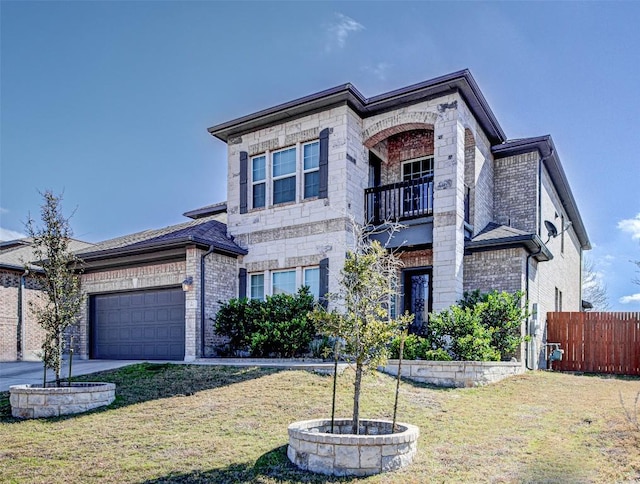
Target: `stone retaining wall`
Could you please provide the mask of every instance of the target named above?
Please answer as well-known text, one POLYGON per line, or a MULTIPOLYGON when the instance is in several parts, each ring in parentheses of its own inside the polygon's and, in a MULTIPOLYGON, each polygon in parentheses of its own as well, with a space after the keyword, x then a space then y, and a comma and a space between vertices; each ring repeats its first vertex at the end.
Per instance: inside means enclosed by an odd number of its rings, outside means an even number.
POLYGON ((33 385, 14 385, 10 387, 10 401, 13 417, 31 419, 81 413, 102 406, 108 405, 115 400, 115 383, 75 383, 70 387, 44 387, 33 385))
MULTIPOLYGON (((480 386, 499 381, 510 376, 524 373, 525 369, 523 362, 487 362, 465 361, 440 361, 402 360, 402 376, 414 381, 445 387, 469 387, 480 386)), ((397 375, 398 369, 398 360, 388 360, 387 365, 380 370, 390 374, 397 375)))
POLYGON ((351 434, 352 426, 350 419, 336 419, 334 433, 331 433, 331 419, 320 419, 292 423, 288 428, 289 442, 287 453, 289 460, 301 469, 324 474, 340 476, 365 476, 398 469, 411 463, 417 450, 418 427, 404 423, 397 423, 398 432, 391 433, 392 422, 379 420, 360 420, 360 435, 351 434))

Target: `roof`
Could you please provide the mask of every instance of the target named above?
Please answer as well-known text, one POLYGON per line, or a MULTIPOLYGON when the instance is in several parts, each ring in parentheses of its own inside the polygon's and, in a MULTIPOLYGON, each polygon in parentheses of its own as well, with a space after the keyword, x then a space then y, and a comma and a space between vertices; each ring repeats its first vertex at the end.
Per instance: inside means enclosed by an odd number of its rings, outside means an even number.
POLYGON ((204 207, 199 208, 183 213, 184 216, 189 218, 196 219, 218 214, 225 213, 226 215, 227 207, 227 201, 223 202, 219 202, 215 204, 208 205, 204 207))
POLYGON ((455 92, 461 95, 484 130, 492 145, 506 141, 506 136, 469 70, 465 69, 416 84, 369 98, 364 97, 351 83, 344 84, 219 124, 209 128, 209 133, 225 142, 242 134, 289 121, 319 110, 324 110, 341 105, 347 105, 364 118, 414 103, 455 92))
POLYGON ((587 250, 591 249, 590 241, 567 179, 558 156, 556 148, 550 135, 513 140, 509 140, 499 145, 492 146, 492 151, 496 159, 507 157, 537 150, 543 158, 543 162, 549 174, 563 206, 571 222, 583 250, 587 250))
MULTIPOLYGON (((4 242, 0 246, 0 268, 5 269, 24 271, 26 265, 28 269, 35 271, 42 271, 38 265, 33 264, 34 258, 34 251, 31 237, 4 242)), ((94 244, 74 239, 70 239, 69 249, 73 252, 78 253, 94 246, 94 244)))
POLYGON ((98 244, 88 250, 79 252, 78 256, 86 262, 131 255, 137 255, 194 244, 206 249, 213 249, 223 253, 235 255, 243 255, 248 252, 236 244, 231 237, 227 236, 227 226, 218 220, 219 215, 214 215, 159 229, 148 230, 108 240, 98 244))
POLYGON ((496 250, 519 246, 524 248, 539 261, 547 261, 553 259, 553 255, 542 241, 538 235, 530 233, 511 227, 490 222, 485 228, 469 241, 465 242, 465 249, 472 252, 486 250, 496 250))

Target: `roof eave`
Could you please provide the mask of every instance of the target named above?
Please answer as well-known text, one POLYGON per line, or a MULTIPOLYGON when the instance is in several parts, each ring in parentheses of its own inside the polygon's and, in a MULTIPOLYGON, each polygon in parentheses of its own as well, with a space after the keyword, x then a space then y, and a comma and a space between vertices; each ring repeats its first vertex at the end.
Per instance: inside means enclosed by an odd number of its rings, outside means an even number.
POLYGON ((548 248, 536 234, 528 234, 524 235, 474 241, 467 241, 465 244, 465 249, 471 252, 477 251, 498 250, 515 247, 522 247, 538 261, 548 261, 553 259, 553 255, 548 248))
POLYGON ((352 84, 345 84, 229 121, 209 128, 209 133, 226 143, 231 138, 252 131, 299 117, 319 110, 346 103, 362 117, 367 117, 417 101, 443 95, 449 92, 459 92, 482 126, 492 143, 502 143, 507 138, 470 72, 466 69, 366 99, 352 84))

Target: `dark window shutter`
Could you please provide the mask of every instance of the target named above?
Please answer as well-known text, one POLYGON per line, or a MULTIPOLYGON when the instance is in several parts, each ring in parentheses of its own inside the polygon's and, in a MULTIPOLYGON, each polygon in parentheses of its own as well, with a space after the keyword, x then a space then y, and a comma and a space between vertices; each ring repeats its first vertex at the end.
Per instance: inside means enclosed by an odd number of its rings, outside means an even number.
POLYGON ((318 194, 319 198, 328 198, 328 166, 329 136, 329 128, 324 128, 319 135, 319 190, 318 194))
POLYGON ((248 153, 244 151, 240 152, 240 213, 246 213, 248 208, 247 184, 248 180, 248 153))
POLYGON ((240 298, 246 298, 247 296, 247 273, 246 269, 242 268, 240 268, 238 277, 239 281, 239 285, 238 296, 240 298))
POLYGON ((320 304, 326 308, 328 303, 326 296, 329 291, 329 258, 325 258, 320 261, 319 266, 319 300, 320 304))

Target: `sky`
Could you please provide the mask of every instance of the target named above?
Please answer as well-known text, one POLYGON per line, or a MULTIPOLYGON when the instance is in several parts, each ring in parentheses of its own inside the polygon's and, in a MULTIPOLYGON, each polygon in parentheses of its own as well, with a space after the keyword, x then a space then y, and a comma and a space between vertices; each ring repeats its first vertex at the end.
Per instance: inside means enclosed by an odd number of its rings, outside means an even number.
POLYGON ((44 189, 63 194, 63 206, 77 238, 95 242, 146 229, 158 228, 184 221, 183 212, 226 199, 226 145, 207 134, 208 127, 347 82, 369 97, 468 67, 509 139, 551 134, 594 249, 586 254, 593 259, 599 281, 607 287, 612 311, 640 311, 640 285, 631 282, 640 275, 631 261, 640 259, 640 157, 638 147, 640 127, 640 28, 640 2, 323 2, 105 1, 0 1, 0 240, 21 236, 28 215, 37 216, 44 189))

